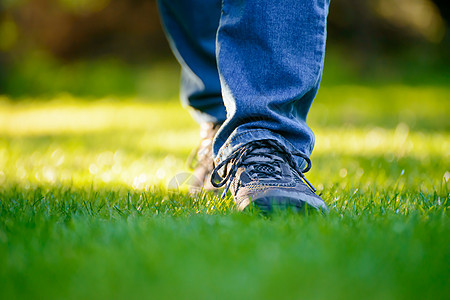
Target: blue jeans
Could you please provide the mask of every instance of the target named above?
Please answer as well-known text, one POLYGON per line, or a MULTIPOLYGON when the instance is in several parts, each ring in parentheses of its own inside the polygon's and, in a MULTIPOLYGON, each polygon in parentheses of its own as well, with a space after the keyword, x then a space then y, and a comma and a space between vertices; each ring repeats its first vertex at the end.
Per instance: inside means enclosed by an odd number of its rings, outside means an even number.
MULTIPOLYGON (((309 156, 314 146, 314 134, 306 123, 306 117, 320 84, 323 67, 326 37, 326 21, 328 13, 329 0, 286 0, 280 1, 256 0, 159 0, 159 7, 162 20, 170 45, 182 67, 181 99, 184 104, 191 107, 195 119, 199 122, 224 122, 214 141, 213 151, 216 164, 221 162, 237 149, 249 142, 266 139, 272 139, 277 141, 293 154, 300 152, 309 156)), ((300 156, 297 160, 299 167, 305 166, 300 156)))

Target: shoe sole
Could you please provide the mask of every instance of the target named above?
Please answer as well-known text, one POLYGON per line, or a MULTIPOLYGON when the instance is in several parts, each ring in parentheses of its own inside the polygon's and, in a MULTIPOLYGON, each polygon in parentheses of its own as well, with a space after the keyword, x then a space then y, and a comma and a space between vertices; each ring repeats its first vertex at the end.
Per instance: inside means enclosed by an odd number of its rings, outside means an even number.
POLYGON ((319 199, 315 196, 311 196, 307 194, 301 194, 301 198, 297 193, 277 191, 272 193, 268 192, 254 196, 252 199, 248 198, 238 204, 238 210, 242 211, 247 208, 250 204, 254 205, 264 212, 269 213, 276 211, 282 211, 291 210, 295 212, 303 212, 306 206, 314 208, 316 210, 321 211, 326 213, 330 211, 329 210, 325 203, 319 199))

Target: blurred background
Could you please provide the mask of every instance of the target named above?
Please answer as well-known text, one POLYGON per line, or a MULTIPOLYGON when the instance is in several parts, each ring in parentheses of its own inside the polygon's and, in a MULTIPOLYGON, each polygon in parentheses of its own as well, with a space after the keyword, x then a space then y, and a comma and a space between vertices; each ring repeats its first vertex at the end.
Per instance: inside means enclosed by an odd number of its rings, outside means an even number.
POLYGON ((180 298, 210 298, 211 293, 220 298, 303 298, 326 299, 449 299, 450 225, 449 219, 450 163, 450 0, 331 0, 323 82, 307 119, 316 136, 312 170, 307 175, 331 210, 329 217, 314 216, 279 218, 252 218, 253 214, 236 215, 233 201, 203 194, 194 198, 176 191, 187 191, 191 171, 185 162, 200 141, 198 125, 178 102, 179 69, 162 31, 155 0, 0 0, 0 299, 87 299, 180 298))
MULTIPOLYGON (((176 98, 178 93, 178 67, 170 51, 161 28, 155 0, 2 0, 0 6, 0 93, 17 100, 30 96, 44 98, 66 93, 81 97, 102 97, 112 95, 119 97, 176 98)), ((352 83, 374 85, 388 83, 414 85, 448 85, 450 76, 449 26, 450 2, 445 0, 331 0, 328 30, 329 34, 324 81, 324 85, 336 85, 352 83)))

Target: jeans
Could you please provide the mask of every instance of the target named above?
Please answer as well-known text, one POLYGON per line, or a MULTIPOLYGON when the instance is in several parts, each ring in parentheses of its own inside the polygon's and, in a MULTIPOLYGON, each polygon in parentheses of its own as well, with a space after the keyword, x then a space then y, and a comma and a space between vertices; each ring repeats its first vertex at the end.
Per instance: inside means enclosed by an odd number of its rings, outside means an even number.
MULTIPOLYGON (((293 154, 300 152, 309 156, 314 146, 314 134, 306 123, 306 118, 321 81, 324 59, 326 36, 326 21, 328 13, 329 0, 285 0, 281 1, 255 0, 159 0, 158 4, 163 25, 171 47, 182 67, 181 98, 184 105, 191 107, 195 119, 200 123, 205 122, 224 123, 214 139, 213 148, 215 163, 220 163, 237 149, 250 142, 267 139, 275 140, 293 154)), ((301 157, 296 157, 299 168, 306 164, 301 157)))

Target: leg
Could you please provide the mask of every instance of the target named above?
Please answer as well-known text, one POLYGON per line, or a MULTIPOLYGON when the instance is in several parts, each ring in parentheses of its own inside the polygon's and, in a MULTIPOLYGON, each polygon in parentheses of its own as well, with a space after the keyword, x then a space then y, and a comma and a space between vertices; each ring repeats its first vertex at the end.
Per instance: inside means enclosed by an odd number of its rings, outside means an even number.
POLYGON ((226 118, 226 113, 222 98, 219 76, 217 68, 215 50, 217 29, 219 25, 221 6, 221 0, 158 0, 160 14, 170 45, 182 68, 181 89, 180 95, 183 104, 191 108, 192 115, 201 125, 201 142, 195 155, 191 155, 190 162, 196 161, 193 176, 194 180, 191 184, 191 192, 214 189, 210 182, 210 174, 213 168, 212 147, 212 141, 220 125, 226 118))
POLYGON ((221 94, 221 90, 216 61, 215 52, 216 34, 220 17, 220 0, 207 1, 203 0, 159 0, 158 4, 162 21, 171 47, 182 67, 181 98, 183 104, 192 108, 194 118, 200 123, 210 122, 215 123, 221 123, 227 118, 221 94))
POLYGON ((326 205, 303 175, 311 166, 309 156, 314 146, 314 135, 306 124, 306 117, 319 86, 323 66, 326 35, 326 19, 328 11, 329 0, 285 0, 281 2, 266 0, 223 0, 222 13, 218 33, 216 50, 223 97, 227 110, 227 119, 216 136, 213 147, 216 166, 212 174, 212 184, 216 187, 226 186, 225 193, 230 188, 238 209, 244 209, 251 203, 268 212, 279 208, 286 209, 303 210, 307 205, 318 209, 327 210, 326 205))
MULTIPOLYGON (((300 152, 309 157, 314 145, 314 135, 306 124, 306 117, 319 86, 323 66, 326 35, 326 22, 329 0, 286 0, 282 2, 263 0, 224 0, 218 33, 216 50, 223 97, 228 112, 227 119, 215 139, 214 150, 216 165, 221 162, 246 143, 266 139, 274 139, 292 153, 300 152)), ((305 160, 297 157, 298 166, 305 166, 305 160)))

